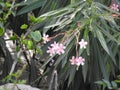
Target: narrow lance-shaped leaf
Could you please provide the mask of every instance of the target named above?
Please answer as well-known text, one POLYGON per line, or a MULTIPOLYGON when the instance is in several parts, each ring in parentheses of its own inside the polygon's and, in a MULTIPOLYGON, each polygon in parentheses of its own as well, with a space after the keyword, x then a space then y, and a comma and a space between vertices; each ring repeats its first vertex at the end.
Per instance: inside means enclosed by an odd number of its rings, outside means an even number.
POLYGON ((85 82, 87 78, 88 66, 88 60, 87 62, 85 58, 85 63, 83 67, 82 65, 82 71, 84 82, 85 82))
POLYGON ((98 28, 95 28, 98 30, 95 30, 97 37, 101 44, 104 49, 112 59, 115 64, 116 64, 116 63, 115 59, 110 50, 109 50, 104 37, 102 33, 100 32, 98 28))
POLYGON ((74 79, 76 71, 76 66, 71 66, 70 69, 69 74, 69 76, 68 87, 74 79))
POLYGON ((87 26, 84 32, 84 38, 87 42, 88 44, 86 49, 87 51, 87 55, 90 55, 90 50, 89 37, 89 30, 87 26))
POLYGON ((112 40, 118 43, 119 45, 120 42, 116 40, 116 38, 108 32, 101 27, 97 25, 97 26, 104 35, 105 35, 112 40))
POLYGON ((98 55, 97 54, 98 58, 98 62, 100 63, 98 63, 102 73, 104 78, 108 80, 109 78, 108 74, 106 70, 104 59, 100 58, 103 57, 102 53, 101 53, 97 43, 96 42, 96 46, 95 49, 96 47, 96 52, 98 55))
POLYGON ((32 3, 31 4, 24 7, 20 10, 18 11, 17 15, 20 15, 28 12, 33 10, 42 6, 46 0, 37 0, 36 2, 32 3))

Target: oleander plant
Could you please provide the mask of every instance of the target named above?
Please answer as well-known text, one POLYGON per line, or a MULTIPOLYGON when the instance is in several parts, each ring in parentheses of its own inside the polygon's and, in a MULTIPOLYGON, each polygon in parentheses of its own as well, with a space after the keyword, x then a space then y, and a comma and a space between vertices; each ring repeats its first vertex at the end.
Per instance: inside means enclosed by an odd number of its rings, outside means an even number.
POLYGON ((12 83, 17 84, 28 84, 32 86, 36 87, 42 90, 120 90, 120 19, 120 0, 0 0, 0 84, 12 83))

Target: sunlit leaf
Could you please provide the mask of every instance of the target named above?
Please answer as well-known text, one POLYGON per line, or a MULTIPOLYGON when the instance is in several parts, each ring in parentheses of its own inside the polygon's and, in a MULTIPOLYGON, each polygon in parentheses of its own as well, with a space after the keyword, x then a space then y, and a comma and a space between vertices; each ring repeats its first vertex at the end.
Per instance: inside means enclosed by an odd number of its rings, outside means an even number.
POLYGON ((10 37, 10 40, 17 40, 18 39, 17 35, 14 35, 10 37))
POLYGON ((28 40, 27 43, 27 48, 30 50, 34 49, 33 48, 33 42, 30 40, 28 40))
POLYGON ((23 26, 22 24, 20 28, 23 29, 27 29, 28 25, 27 24, 23 24, 23 26))
POLYGON ((4 33, 4 28, 1 28, 0 26, 0 35, 1 37, 4 33))

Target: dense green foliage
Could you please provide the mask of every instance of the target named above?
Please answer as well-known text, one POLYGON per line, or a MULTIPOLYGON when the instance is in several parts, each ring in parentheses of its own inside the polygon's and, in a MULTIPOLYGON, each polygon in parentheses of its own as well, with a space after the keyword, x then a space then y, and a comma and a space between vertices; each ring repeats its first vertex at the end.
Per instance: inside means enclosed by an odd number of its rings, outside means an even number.
MULTIPOLYGON (((12 82, 16 83, 20 83, 19 77, 22 76, 22 72, 24 72, 25 68, 28 68, 29 75, 27 83, 28 83, 34 86, 41 87, 41 83, 43 82, 47 83, 49 90, 58 90, 56 89, 65 90, 101 90, 110 89, 119 90, 120 88, 119 84, 120 82, 119 74, 120 70, 120 25, 119 18, 120 20, 119 14, 120 15, 119 11, 111 10, 110 5, 114 3, 120 7, 120 0, 30 0, 18 2, 13 0, 11 1, 6 1, 0 0, 0 9, 1 7, 0 14, 0 46, 1 54, 4 58, 3 74, 0 77, 2 81, 1 83, 12 82), (61 43, 66 46, 65 53, 60 55, 55 55, 51 56, 47 53, 48 47, 55 41, 61 43), (8 29, 12 29, 14 34, 9 39, 16 44, 15 51, 15 58, 13 59, 10 52, 8 50, 5 43, 6 40, 3 38, 4 34, 8 29), (85 58, 85 64, 79 66, 71 65, 70 60, 74 56, 81 56, 85 58), (21 64, 22 60, 18 55, 23 54, 27 63, 28 64, 24 64, 20 70, 16 70, 17 64, 21 64), (81 49, 78 44, 81 39, 84 39, 87 43, 86 49, 81 49), (44 44, 43 34, 50 35, 50 41, 44 44), (32 56, 28 55, 28 57, 26 52, 32 50, 33 52, 32 56), (39 72, 40 74, 39 76, 37 71, 40 69, 43 69, 43 73, 39 72), (16 69, 12 71, 11 68, 16 69), (46 81, 46 75, 48 81, 46 81)), ((20 81, 25 83, 23 80, 20 81)))

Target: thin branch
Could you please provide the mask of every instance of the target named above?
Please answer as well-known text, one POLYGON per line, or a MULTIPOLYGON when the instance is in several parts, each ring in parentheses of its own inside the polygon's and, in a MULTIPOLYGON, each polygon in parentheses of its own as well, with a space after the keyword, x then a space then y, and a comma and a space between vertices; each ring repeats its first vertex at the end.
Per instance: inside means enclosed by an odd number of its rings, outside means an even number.
POLYGON ((14 71, 15 67, 17 63, 17 61, 15 59, 13 63, 9 74, 11 75, 14 71))

